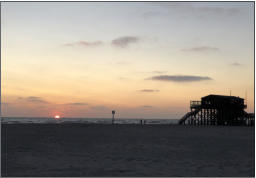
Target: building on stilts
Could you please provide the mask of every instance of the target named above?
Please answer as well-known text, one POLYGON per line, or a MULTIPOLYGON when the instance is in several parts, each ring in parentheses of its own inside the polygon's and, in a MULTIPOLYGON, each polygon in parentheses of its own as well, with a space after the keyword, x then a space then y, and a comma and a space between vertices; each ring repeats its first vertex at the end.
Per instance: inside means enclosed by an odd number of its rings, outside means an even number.
POLYGON ((179 120, 179 124, 198 125, 248 125, 253 126, 255 117, 254 113, 248 113, 244 110, 248 107, 244 102, 243 98, 233 96, 213 95, 207 95, 209 96, 202 97, 200 101, 190 101, 190 111, 186 114, 179 120))

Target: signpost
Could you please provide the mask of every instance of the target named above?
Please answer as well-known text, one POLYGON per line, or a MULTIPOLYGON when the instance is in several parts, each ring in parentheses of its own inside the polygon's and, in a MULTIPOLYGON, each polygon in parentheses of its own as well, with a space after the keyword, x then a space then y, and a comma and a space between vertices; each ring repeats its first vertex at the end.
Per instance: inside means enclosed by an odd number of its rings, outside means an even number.
POLYGON ((114 124, 114 120, 115 110, 112 110, 112 124, 114 124))

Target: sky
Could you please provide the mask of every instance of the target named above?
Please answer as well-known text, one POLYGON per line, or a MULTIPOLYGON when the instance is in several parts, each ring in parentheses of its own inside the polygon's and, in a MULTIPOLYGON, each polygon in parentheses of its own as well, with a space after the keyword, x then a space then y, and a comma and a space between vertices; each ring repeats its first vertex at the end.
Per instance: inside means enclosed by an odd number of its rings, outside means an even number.
POLYGON ((57 114, 63 117, 81 117, 110 118, 112 110, 116 110, 116 116, 120 118, 151 118, 180 119, 189 109, 190 100, 199 100, 204 96, 211 94, 230 95, 246 98, 247 112, 254 112, 254 2, 249 2, 1 2, 2 66, 2 115, 6 117, 52 117, 57 114))

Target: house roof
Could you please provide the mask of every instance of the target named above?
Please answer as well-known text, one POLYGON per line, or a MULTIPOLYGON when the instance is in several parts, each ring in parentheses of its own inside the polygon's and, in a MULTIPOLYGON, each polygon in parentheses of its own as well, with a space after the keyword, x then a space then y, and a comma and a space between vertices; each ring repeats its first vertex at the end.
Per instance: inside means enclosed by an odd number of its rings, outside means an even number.
POLYGON ((202 99, 211 98, 225 99, 228 100, 232 99, 239 100, 244 100, 244 99, 239 97, 233 96, 219 95, 209 94, 211 95, 208 95, 204 97, 202 97, 202 99))

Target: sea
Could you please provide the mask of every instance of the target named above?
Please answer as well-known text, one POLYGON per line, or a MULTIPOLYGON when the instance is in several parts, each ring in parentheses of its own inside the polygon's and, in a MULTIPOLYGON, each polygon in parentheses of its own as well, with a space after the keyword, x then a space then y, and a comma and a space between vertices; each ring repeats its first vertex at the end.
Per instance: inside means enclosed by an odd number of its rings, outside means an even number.
MULTIPOLYGON (((55 124, 75 123, 94 124, 112 124, 112 119, 110 118, 61 118, 57 119, 53 118, 49 118, 31 117, 2 117, 1 119, 1 123, 6 124, 18 124, 31 123, 50 124, 50 123, 55 124)), ((177 124, 179 119, 144 119, 124 118, 115 118, 114 123, 117 124, 141 124, 141 122, 144 124, 177 124)))

